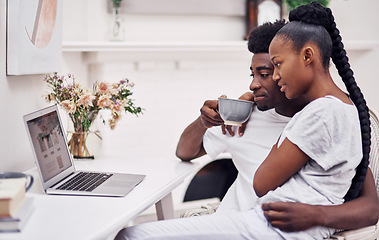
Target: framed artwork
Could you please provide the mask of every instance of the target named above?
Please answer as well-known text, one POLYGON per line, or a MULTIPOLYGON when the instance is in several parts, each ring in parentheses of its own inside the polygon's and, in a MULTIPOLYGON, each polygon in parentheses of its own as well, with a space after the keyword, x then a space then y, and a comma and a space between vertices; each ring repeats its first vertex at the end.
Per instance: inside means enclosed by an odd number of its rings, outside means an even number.
POLYGON ((247 38, 250 31, 254 28, 266 22, 273 22, 278 19, 281 19, 282 13, 282 0, 247 0, 247 21, 246 25, 247 27, 246 31, 247 33, 246 38, 247 38))
POLYGON ((49 73, 59 71, 61 66, 62 42, 62 16, 63 0, 7 0, 7 75, 15 75, 38 74, 49 73))

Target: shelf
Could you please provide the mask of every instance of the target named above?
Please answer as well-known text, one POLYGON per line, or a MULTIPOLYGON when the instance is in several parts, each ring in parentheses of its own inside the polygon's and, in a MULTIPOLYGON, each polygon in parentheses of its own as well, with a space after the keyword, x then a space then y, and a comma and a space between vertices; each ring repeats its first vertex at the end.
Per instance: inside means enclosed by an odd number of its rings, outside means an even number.
POLYGON ((229 61, 245 61, 249 62, 251 59, 251 54, 247 48, 247 41, 227 41, 223 42, 218 42, 67 42, 63 43, 63 54, 81 54, 84 61, 89 64, 116 62, 156 62, 160 61, 181 62, 214 61, 223 59, 229 61))
POLYGON ((158 52, 175 51, 242 51, 247 49, 247 41, 227 41, 223 42, 63 42, 63 52, 107 52, 120 51, 141 52, 160 51, 158 52))
MULTIPOLYGON (((64 54, 80 54, 82 58, 86 63, 91 64, 117 62, 157 62, 161 61, 180 62, 218 61, 247 62, 251 62, 251 54, 247 48, 247 41, 225 41, 207 42, 202 42, 64 42, 62 48, 64 54)), ((379 41, 347 41, 345 45, 348 52, 354 51, 355 52, 369 51, 379 47, 379 41)))
MULTIPOLYGON (((226 52, 231 51, 246 51, 247 47, 247 41, 220 41, 216 42, 208 41, 202 42, 63 42, 62 47, 64 52, 117 52, 121 51, 132 52, 144 52, 157 51, 161 52, 184 51, 222 51, 226 52)), ((368 41, 346 41, 345 46, 347 50, 362 51, 370 50, 379 46, 379 41, 368 41)))

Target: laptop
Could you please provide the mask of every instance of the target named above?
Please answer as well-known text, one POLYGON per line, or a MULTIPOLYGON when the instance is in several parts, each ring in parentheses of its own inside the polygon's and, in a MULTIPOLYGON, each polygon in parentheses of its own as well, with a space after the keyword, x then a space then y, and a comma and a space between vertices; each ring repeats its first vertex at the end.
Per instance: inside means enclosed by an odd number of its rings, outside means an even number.
POLYGON ((26 115, 23 117, 36 162, 43 188, 46 194, 70 195, 101 196, 109 196, 120 197, 124 196, 128 193, 144 179, 147 175, 109 172, 96 172, 76 171, 72 157, 69 151, 66 138, 58 110, 57 105, 53 105, 48 107, 26 115))

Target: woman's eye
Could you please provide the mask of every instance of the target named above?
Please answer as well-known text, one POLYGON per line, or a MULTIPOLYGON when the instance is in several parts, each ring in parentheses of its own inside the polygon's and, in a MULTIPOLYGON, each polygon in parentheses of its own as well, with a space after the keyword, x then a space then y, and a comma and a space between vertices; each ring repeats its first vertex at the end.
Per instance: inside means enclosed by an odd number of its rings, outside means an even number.
POLYGON ((274 63, 275 66, 278 67, 280 66, 280 63, 274 63))

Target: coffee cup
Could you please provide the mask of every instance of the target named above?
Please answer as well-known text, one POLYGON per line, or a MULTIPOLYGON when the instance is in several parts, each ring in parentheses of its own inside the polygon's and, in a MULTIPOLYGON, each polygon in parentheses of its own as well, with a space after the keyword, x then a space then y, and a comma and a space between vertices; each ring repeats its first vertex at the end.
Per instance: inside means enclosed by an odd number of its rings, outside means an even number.
POLYGON ((218 112, 223 120, 225 125, 240 126, 249 119, 253 109, 253 103, 254 102, 237 99, 225 98, 220 98, 222 97, 218 98, 218 112))
POLYGON ((24 173, 18 172, 0 172, 0 179, 7 179, 22 178, 26 178, 27 180, 26 189, 24 190, 28 191, 31 187, 34 181, 34 179, 32 175, 24 173))

